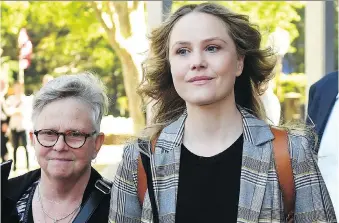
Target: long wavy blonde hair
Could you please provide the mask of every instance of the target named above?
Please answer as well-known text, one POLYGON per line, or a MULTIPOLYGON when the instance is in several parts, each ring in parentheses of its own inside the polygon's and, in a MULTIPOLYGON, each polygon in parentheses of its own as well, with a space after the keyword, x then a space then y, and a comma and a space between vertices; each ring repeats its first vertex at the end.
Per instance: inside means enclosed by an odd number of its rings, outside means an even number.
POLYGON ((235 100, 237 104, 245 108, 259 118, 263 119, 266 117, 259 98, 259 95, 263 94, 268 81, 272 78, 272 70, 274 69, 276 61, 273 52, 270 48, 264 49, 260 49, 261 39, 261 35, 256 26, 250 23, 248 16, 235 13, 220 5, 212 3, 204 3, 200 4, 189 4, 180 8, 170 16, 157 28, 152 31, 149 37, 150 43, 150 53, 148 57, 142 64, 143 75, 143 79, 139 87, 138 92, 142 97, 154 99, 155 103, 153 106, 153 115, 150 127, 154 127, 152 131, 146 134, 151 138, 160 133, 164 126, 175 120, 183 113, 186 108, 185 102, 178 94, 175 90, 170 69, 169 56, 169 40, 172 29, 179 19, 188 14, 194 12, 207 13, 215 16, 222 20, 228 28, 230 36, 234 41, 238 55, 245 56, 243 72, 236 80, 234 88, 235 94, 235 100))

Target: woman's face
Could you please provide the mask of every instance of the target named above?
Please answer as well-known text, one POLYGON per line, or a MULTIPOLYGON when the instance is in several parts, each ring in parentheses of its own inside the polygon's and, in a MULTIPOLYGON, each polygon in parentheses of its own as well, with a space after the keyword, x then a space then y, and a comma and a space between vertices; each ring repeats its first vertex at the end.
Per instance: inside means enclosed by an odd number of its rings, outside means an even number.
MULTIPOLYGON (((104 136, 103 134, 95 135, 87 138, 85 144, 81 147, 77 149, 72 148, 66 144, 62 135, 60 135, 56 143, 53 147, 46 147, 41 145, 34 134, 30 132, 30 135, 35 151, 38 162, 44 173, 50 177, 57 179, 69 179, 80 176, 86 172, 89 169, 92 159, 95 158, 103 142, 104 136)), ((77 131, 83 133, 89 134, 95 131, 92 111, 87 104, 71 98, 55 101, 45 106, 35 121, 35 130, 53 130, 58 132, 77 131)), ((43 135, 46 137, 51 137, 48 131, 43 135)), ((40 143, 42 138, 39 137, 40 143)))
POLYGON ((234 97, 234 86, 236 77, 242 73, 243 65, 243 57, 237 55, 235 43, 228 34, 228 29, 222 20, 210 14, 193 12, 182 17, 174 26, 170 35, 169 48, 169 58, 174 86, 178 94, 182 98, 189 104, 198 105, 208 105, 224 99, 230 95, 234 97))

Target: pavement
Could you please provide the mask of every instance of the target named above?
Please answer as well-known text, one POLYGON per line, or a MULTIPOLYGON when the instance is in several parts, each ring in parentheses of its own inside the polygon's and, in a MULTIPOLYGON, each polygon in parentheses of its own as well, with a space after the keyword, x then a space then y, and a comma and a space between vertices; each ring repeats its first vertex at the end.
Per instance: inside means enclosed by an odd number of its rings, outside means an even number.
MULTIPOLYGON (((104 177, 108 179, 113 180, 114 177, 119 164, 122 158, 123 150, 123 145, 103 145, 97 156, 96 160, 91 165, 104 177)), ((31 170, 39 168, 39 166, 35 156, 34 148, 32 146, 28 146, 29 160, 30 166, 30 170, 27 170, 26 165, 26 159, 25 154, 24 147, 19 147, 17 151, 17 170, 13 172, 13 167, 9 177, 10 178, 15 177, 26 173, 31 170)), ((9 153, 8 155, 9 159, 13 159, 13 149, 10 143, 7 143, 8 147, 9 153)))

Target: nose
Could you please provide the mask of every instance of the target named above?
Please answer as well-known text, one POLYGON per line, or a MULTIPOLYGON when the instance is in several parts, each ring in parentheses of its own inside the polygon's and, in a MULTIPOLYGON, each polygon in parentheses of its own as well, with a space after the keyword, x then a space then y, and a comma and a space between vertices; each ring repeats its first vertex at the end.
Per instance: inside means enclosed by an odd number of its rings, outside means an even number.
POLYGON ((65 139, 63 135, 59 135, 58 139, 56 143, 53 147, 53 149, 57 151, 68 150, 68 147, 66 143, 65 144, 65 139))
POLYGON ((207 64, 204 57, 202 53, 198 52, 197 52, 193 54, 192 55, 190 69, 193 70, 199 70, 203 69, 207 67, 207 64))

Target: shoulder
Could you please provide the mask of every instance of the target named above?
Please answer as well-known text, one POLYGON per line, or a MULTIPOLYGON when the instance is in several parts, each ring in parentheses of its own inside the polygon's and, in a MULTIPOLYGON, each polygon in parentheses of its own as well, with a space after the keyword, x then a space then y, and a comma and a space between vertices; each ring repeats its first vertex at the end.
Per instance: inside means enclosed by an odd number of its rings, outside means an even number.
POLYGON ((318 81, 314 83, 311 87, 312 89, 317 88, 317 89, 325 87, 329 86, 327 85, 337 84, 338 80, 338 71, 337 71, 335 72, 334 72, 327 74, 318 81))
POLYGON ((141 139, 139 138, 137 139, 127 143, 124 147, 123 150, 123 162, 128 162, 128 163, 137 161, 141 151, 145 153, 149 153, 148 152, 149 141, 147 140, 141 139))
POLYGON ((305 128, 303 129, 289 129, 288 132, 289 141, 290 147, 290 151, 295 158, 300 158, 304 156, 312 156, 316 155, 317 151, 317 143, 318 139, 316 134, 313 130, 305 128))
POLYGON ((4 193, 6 198, 13 200, 18 200, 23 193, 37 180, 39 179, 41 174, 41 169, 36 169, 38 170, 34 170, 27 173, 14 178, 9 179, 4 186, 4 193))
POLYGON ((17 189, 17 186, 24 185, 28 185, 28 186, 35 181, 38 180, 41 174, 41 169, 36 169, 38 170, 34 170, 27 173, 19 176, 17 177, 12 178, 8 180, 8 185, 13 188, 13 187, 17 189))

